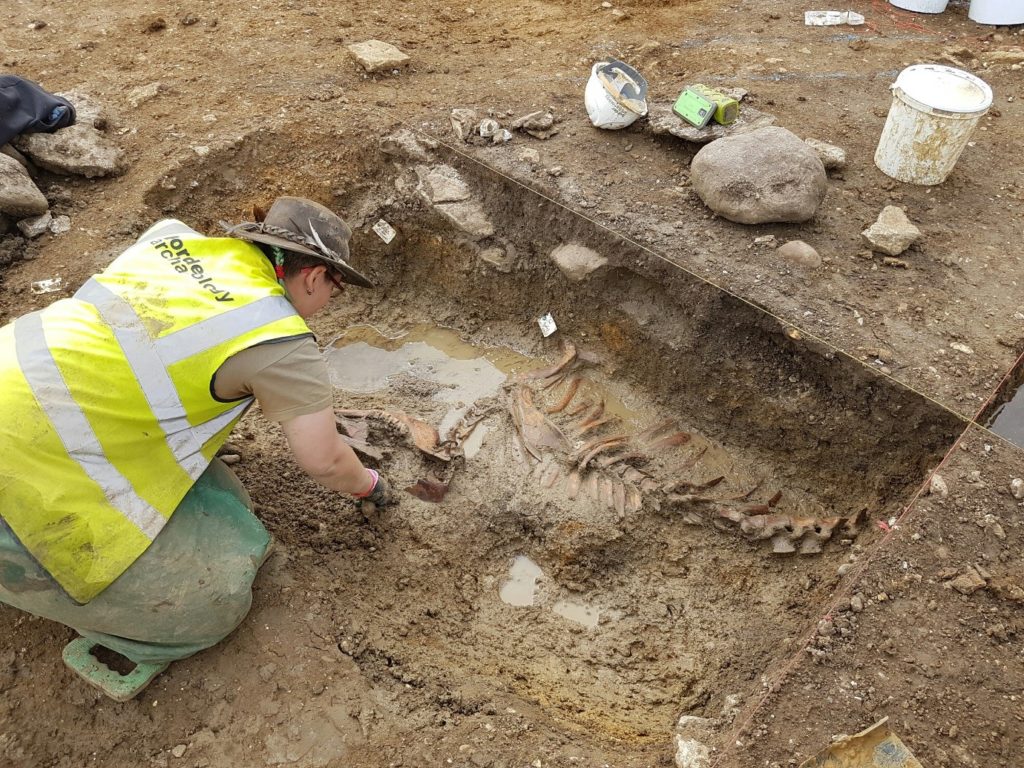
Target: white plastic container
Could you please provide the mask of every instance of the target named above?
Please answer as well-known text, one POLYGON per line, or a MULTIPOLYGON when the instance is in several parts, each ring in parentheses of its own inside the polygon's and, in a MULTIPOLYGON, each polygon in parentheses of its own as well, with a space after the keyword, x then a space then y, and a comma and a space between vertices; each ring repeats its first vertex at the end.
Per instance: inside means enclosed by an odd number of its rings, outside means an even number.
POLYGON ((889 0, 890 4, 898 8, 916 12, 937 14, 945 11, 948 4, 948 0, 889 0))
POLYGON ((1024 3, 1020 0, 971 0, 968 17, 979 24, 998 25, 1008 25, 1024 23, 1024 3))
POLYGON ((593 125, 599 128, 615 130, 625 128, 647 113, 646 95, 648 90, 646 80, 634 69, 625 63, 613 60, 608 62, 599 62, 593 65, 590 78, 585 89, 584 100, 587 111, 593 125))
POLYGON ((890 177, 905 182, 924 185, 940 184, 949 175, 980 120, 992 104, 993 94, 988 84, 968 72, 946 66, 928 64, 911 66, 902 71, 892 86, 893 100, 875 155, 875 165, 890 177))

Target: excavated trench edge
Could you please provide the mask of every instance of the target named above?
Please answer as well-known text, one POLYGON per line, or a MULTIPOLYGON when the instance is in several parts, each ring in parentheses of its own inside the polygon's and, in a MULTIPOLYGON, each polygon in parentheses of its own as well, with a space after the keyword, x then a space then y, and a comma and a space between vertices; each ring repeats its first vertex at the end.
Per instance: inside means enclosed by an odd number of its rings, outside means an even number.
MULTIPOLYGON (((806 650, 814 638, 818 622, 832 613, 843 598, 850 597, 864 572, 892 541, 899 525, 905 525, 916 510, 916 503, 928 488, 933 477, 942 469, 968 432, 974 427, 1020 450, 1024 448, 988 429, 999 406, 1009 401, 1024 382, 1024 352, 1010 367, 973 418, 968 418, 912 387, 867 365, 848 352, 808 332, 809 336, 861 366, 873 376, 887 379, 896 386, 910 390, 950 415, 962 424, 962 428, 932 472, 928 473, 897 518, 897 523, 872 545, 867 548, 864 555, 821 607, 818 617, 810 620, 794 653, 778 664, 774 673, 764 675, 767 679, 762 683, 763 695, 753 697, 755 703, 746 705, 730 731, 726 732, 721 739, 722 746, 712 764, 712 768, 724 766, 740 747, 740 739, 750 727, 756 715, 806 657, 806 650)), ((447 143, 438 137, 427 134, 406 122, 388 115, 414 133, 444 146, 449 152, 498 176, 589 222, 593 226, 604 230, 612 237, 621 239, 722 292, 733 297, 774 318, 784 326, 801 330, 797 325, 789 322, 691 271, 666 256, 618 231, 554 199, 447 143)))
MULTIPOLYGON (((852 362, 872 379, 922 399, 960 426, 935 470, 939 470, 970 428, 976 426, 987 432, 984 426, 978 422, 1001 390, 998 386, 989 401, 974 419, 969 419, 900 381, 869 366, 843 350, 784 319, 701 276, 653 249, 579 212, 464 152, 390 115, 393 124, 401 124, 418 136, 425 137, 441 146, 450 155, 523 190, 580 219, 612 240, 624 243, 654 258, 660 267, 652 270, 646 277, 654 280, 661 269, 677 270, 754 311, 792 334, 804 335, 809 343, 804 349, 820 355, 831 352, 842 356, 847 363, 852 362)), ((800 661, 805 646, 801 646, 790 658, 780 660, 775 674, 766 673, 770 682, 765 685, 764 697, 756 698, 756 690, 748 692, 755 703, 747 706, 730 736, 722 742, 725 746, 714 765, 722 765, 735 747, 736 737, 742 734, 757 712, 800 661)), ((827 599, 820 616, 827 615, 843 596, 850 594, 864 568, 873 561, 893 537, 890 532, 865 549, 865 554, 854 570, 827 599)), ((898 516, 903 523, 914 511, 916 502, 930 481, 930 473, 919 486, 898 516)), ((813 635, 816 619, 809 623, 807 632, 803 635, 805 644, 813 635)), ((1004 387, 1012 376, 1012 369, 999 385, 1004 387)))

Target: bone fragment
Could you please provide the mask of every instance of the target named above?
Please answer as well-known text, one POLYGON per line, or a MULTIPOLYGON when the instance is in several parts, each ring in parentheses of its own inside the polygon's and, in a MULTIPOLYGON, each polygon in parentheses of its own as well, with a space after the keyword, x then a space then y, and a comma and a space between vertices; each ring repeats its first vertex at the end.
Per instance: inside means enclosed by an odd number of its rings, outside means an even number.
POLYGON ((573 363, 577 356, 577 351, 575 345, 571 342, 565 339, 564 344, 563 355, 559 362, 552 366, 547 368, 537 369, 523 373, 519 378, 521 380, 530 380, 547 379, 560 373, 573 363))
POLYGON ((620 436, 602 441, 585 454, 580 459, 577 465, 578 469, 583 470, 591 460, 599 454, 606 451, 615 449, 624 445, 628 442, 628 436, 620 436))
POLYGON ((574 469, 569 474, 566 481, 566 494, 568 499, 573 500, 576 498, 579 492, 582 478, 580 472, 574 469))
POLYGON ((558 404, 547 409, 547 414, 552 414, 561 412, 566 408, 578 391, 581 381, 580 377, 573 377, 569 382, 567 390, 562 399, 558 404))
POLYGON ((651 442, 656 436, 672 427, 676 425, 677 421, 671 417, 653 425, 639 434, 637 437, 638 441, 645 443, 651 442))
POLYGON ((626 497, 626 509, 631 514, 638 512, 642 509, 643 503, 643 498, 639 489, 634 485, 630 483, 625 483, 626 497))
POLYGON ((654 441, 650 443, 650 448, 654 450, 660 450, 683 445, 690 441, 692 436, 688 433, 680 431, 654 441))
POLYGON ((600 481, 600 500, 603 506, 609 509, 612 509, 614 505, 613 490, 613 483, 611 478, 607 476, 601 476, 600 481))

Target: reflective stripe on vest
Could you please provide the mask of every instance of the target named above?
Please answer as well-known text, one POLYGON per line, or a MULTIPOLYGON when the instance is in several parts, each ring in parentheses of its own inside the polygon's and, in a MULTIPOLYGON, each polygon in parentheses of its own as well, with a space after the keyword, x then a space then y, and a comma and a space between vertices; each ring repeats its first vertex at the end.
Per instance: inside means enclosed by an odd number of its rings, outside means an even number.
POLYGON ((184 407, 167 370, 167 366, 208 350, 241 335, 247 330, 295 315, 295 310, 286 298, 279 296, 268 296, 170 334, 158 340, 153 340, 135 311, 124 299, 92 278, 73 297, 93 305, 114 333, 154 414, 159 420, 169 448, 186 474, 196 480, 209 465, 200 451, 206 442, 241 415, 252 402, 250 398, 228 411, 195 427, 189 425, 184 407))
POLYGON ((14 324, 15 346, 18 362, 38 402, 50 420, 67 451, 95 483, 102 488, 111 505, 117 509, 151 541, 166 523, 163 517, 136 494, 130 483, 108 460, 90 423, 70 393, 45 341, 41 316, 35 312, 17 319, 14 324))
POLYGON ((136 243, 73 296, 0 328, 0 499, 0 515, 21 542, 76 602, 87 603, 117 578, 147 549, 253 400, 219 401, 212 391, 214 373, 230 356, 257 344, 313 335, 278 286, 272 266, 257 247, 239 240, 187 236, 136 243))

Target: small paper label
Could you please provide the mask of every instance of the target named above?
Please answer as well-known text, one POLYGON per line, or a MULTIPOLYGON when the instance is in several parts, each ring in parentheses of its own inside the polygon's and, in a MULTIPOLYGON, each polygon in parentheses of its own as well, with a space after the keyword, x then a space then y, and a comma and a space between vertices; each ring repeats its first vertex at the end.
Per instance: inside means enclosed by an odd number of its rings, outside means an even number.
POLYGON ((31 291, 35 294, 43 294, 58 291, 63 287, 62 277, 58 276, 53 278, 38 281, 31 283, 31 291))
POLYGON ((557 330, 557 326, 553 316, 549 313, 548 313, 538 318, 538 323, 543 337, 549 337, 557 330))
POLYGON ((396 230, 388 223, 382 219, 376 222, 371 229, 380 237, 385 244, 389 244, 396 236, 396 230))

